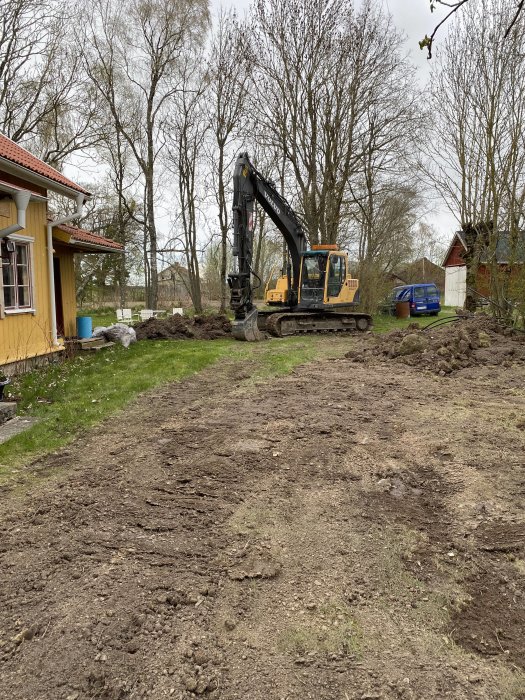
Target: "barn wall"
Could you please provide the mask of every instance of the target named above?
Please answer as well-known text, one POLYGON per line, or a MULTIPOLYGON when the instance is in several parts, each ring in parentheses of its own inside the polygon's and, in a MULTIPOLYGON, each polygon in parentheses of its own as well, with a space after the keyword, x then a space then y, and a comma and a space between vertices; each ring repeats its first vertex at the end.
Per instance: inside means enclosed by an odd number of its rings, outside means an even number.
POLYGON ((456 237, 454 242, 447 257, 447 258, 444 262, 444 267, 453 267, 464 266, 465 262, 462 256, 465 250, 464 246, 461 243, 457 237, 456 237))
POLYGON ((465 264, 461 266, 449 266, 445 268, 445 295, 444 306, 457 306, 462 307, 464 304, 466 296, 466 269, 465 264))

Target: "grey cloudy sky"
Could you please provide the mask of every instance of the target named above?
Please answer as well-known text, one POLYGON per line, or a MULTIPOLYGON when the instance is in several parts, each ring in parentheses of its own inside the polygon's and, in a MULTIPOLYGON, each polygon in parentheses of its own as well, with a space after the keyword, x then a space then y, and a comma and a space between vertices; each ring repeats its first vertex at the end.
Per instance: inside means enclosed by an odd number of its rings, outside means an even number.
MULTIPOLYGON (((440 8, 431 13, 429 7, 429 0, 385 0, 385 7, 389 10, 395 24, 407 36, 406 45, 407 49, 410 53, 412 60, 417 67, 422 82, 427 80, 429 73, 429 63, 426 50, 420 50, 418 43, 425 35, 430 35, 436 25, 446 14, 445 8, 440 8)), ((439 42, 443 40, 446 35, 446 25, 438 33, 434 52, 439 50, 439 42)))

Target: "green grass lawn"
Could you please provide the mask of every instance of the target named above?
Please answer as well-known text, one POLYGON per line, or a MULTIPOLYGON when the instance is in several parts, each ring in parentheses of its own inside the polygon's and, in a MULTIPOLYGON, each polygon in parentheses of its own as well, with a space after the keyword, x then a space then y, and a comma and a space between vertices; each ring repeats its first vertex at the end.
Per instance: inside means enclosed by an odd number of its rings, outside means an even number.
POLYGON ((418 323, 422 328, 438 319, 454 316, 456 315, 454 310, 450 307, 446 307, 441 310, 437 317, 429 316, 420 316, 403 319, 399 319, 394 316, 383 314, 377 314, 373 316, 373 331, 379 333, 384 333, 396 329, 401 329, 405 328, 411 323, 418 323))
POLYGON ((35 370, 17 378, 10 387, 10 393, 20 398, 18 415, 29 414, 39 419, 38 423, 27 431, 0 445, 0 476, 13 467, 67 443, 85 428, 96 424, 128 403, 139 393, 163 383, 177 380, 201 370, 221 357, 231 354, 232 340, 210 342, 200 341, 145 341, 132 345, 128 351, 119 345, 95 354, 82 354, 73 359, 35 370))
POLYGON ((65 445, 84 430, 99 423, 105 418, 122 408, 140 393, 157 386, 182 379, 226 358, 243 359, 250 363, 250 375, 255 381, 291 371, 295 366, 322 354, 323 339, 287 338, 259 344, 240 343, 232 339, 209 341, 142 341, 134 344, 127 350, 118 345, 98 353, 80 355, 70 360, 34 370, 15 379, 9 387, 9 394, 18 400, 18 415, 31 415, 39 420, 32 428, 0 445, 0 481, 8 476, 13 469, 28 463, 35 458, 65 445))
MULTIPOLYGON (((66 444, 85 429, 95 425, 122 408, 140 393, 166 383, 179 380, 225 358, 246 360, 252 381, 262 380, 288 373, 304 362, 322 357, 341 356, 352 342, 352 337, 315 335, 273 340, 261 343, 241 343, 228 339, 212 341, 143 341, 134 344, 127 350, 118 345, 96 354, 83 354, 62 363, 40 368, 16 378, 9 387, 9 393, 18 400, 18 414, 34 416, 39 420, 32 428, 0 445, 0 480, 9 475, 10 471, 66 444)), ((374 331, 380 333, 397 328, 405 328, 413 319, 399 319, 389 316, 375 316, 374 331)), ((110 325, 114 320, 106 312, 92 314, 94 325, 110 325)), ((422 326, 435 319, 423 317, 419 320, 422 326)), ((448 310, 440 315, 452 315, 448 310)))

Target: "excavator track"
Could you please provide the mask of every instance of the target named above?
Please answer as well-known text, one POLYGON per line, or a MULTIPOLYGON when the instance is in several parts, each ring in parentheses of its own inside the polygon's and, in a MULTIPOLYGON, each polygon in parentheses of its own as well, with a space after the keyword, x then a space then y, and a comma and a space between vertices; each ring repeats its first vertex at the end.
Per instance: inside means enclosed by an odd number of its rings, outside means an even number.
POLYGON ((289 312, 269 314, 265 319, 265 330, 276 338, 308 333, 367 331, 372 327, 372 318, 369 314, 359 313, 289 312))

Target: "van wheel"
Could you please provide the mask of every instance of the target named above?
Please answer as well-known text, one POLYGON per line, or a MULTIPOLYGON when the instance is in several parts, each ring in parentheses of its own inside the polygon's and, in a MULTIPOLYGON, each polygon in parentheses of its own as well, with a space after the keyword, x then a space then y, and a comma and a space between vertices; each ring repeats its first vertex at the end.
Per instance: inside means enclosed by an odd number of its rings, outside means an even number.
POLYGON ((432 312, 428 315, 433 316, 438 316, 439 311, 438 313, 438 311, 433 311, 435 312, 432 312))

